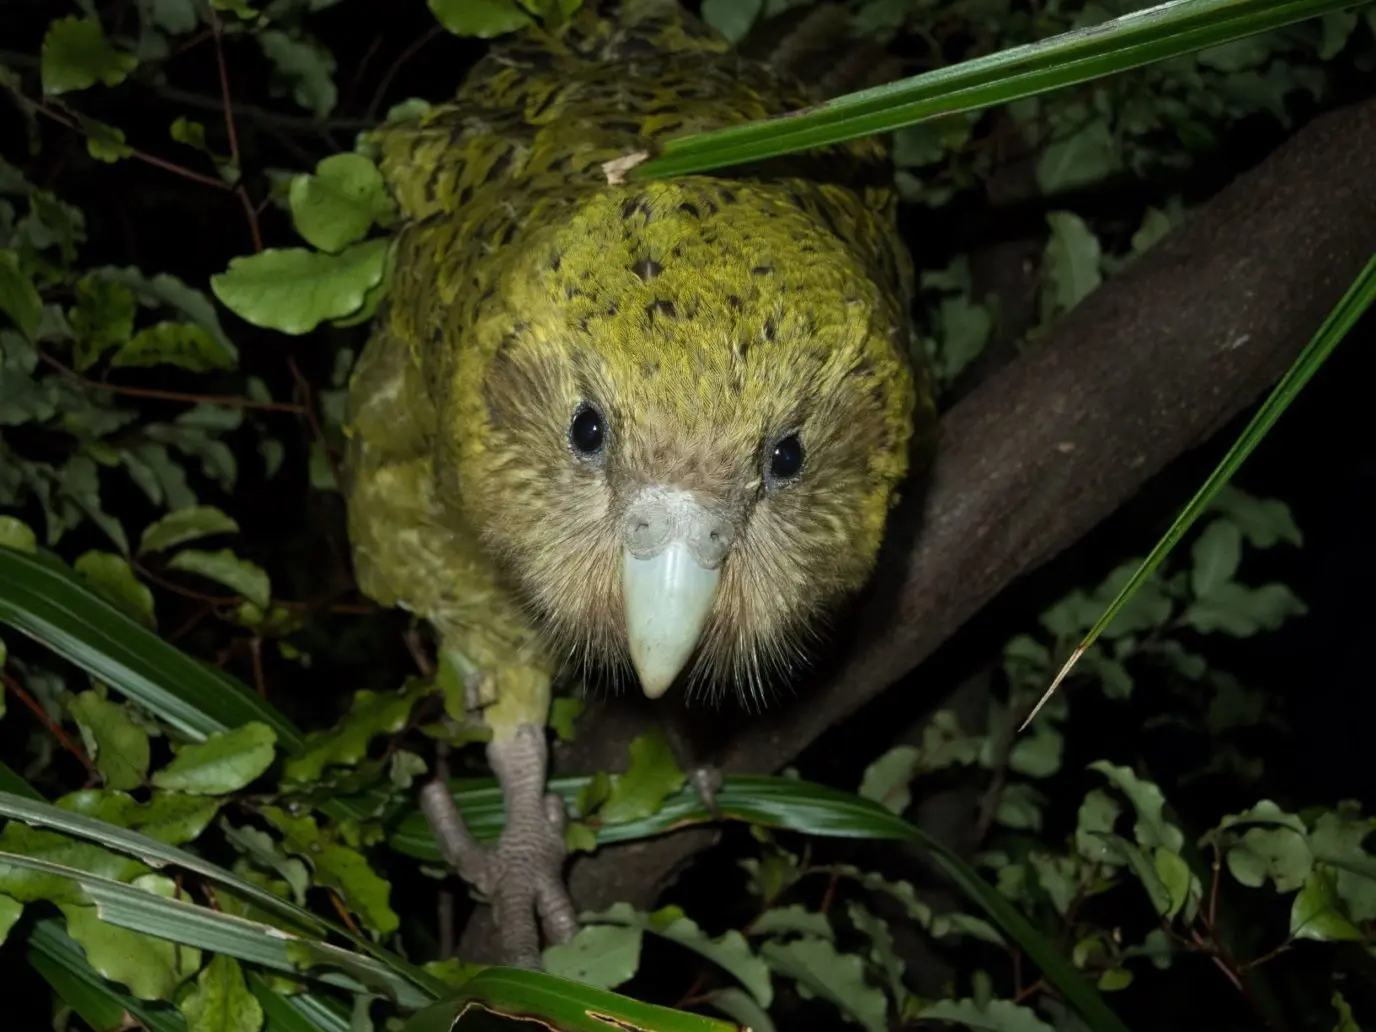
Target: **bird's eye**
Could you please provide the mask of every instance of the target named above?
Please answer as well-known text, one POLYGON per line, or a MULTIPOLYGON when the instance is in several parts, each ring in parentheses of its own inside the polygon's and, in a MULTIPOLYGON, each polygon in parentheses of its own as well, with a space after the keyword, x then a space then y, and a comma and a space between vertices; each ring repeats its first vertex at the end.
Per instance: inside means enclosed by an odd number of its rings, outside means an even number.
POLYGON ((593 406, 585 403, 579 407, 575 413, 568 432, 570 445, 576 453, 586 456, 593 456, 600 452, 604 444, 606 429, 605 419, 599 410, 593 406))
POLYGON ((792 433, 775 442, 767 464, 768 479, 777 482, 790 480, 798 475, 804 463, 804 449, 798 434, 792 433))

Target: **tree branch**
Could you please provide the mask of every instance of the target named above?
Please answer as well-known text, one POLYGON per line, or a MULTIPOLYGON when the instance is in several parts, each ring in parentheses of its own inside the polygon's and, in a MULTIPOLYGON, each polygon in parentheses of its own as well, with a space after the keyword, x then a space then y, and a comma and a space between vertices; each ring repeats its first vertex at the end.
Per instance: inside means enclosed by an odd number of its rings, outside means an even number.
MULTIPOLYGON (((719 761, 730 772, 772 772, 923 661, 1005 587, 1076 542, 1178 456, 1207 440, 1279 378, 1376 248, 1376 100, 1321 116, 1195 212, 1191 219, 1057 323, 1049 339, 992 376, 947 413, 917 544, 893 562, 901 584, 896 598, 875 596, 861 612, 867 636, 818 688, 759 720, 723 721, 746 729, 720 752, 719 761)), ((672 869, 712 839, 699 831, 634 846, 609 848, 575 865, 572 884, 579 904, 599 908, 619 898, 646 905, 672 869)), ((628 739, 647 725, 643 707, 604 706, 584 719, 576 742, 557 750, 561 770, 605 769, 623 764, 628 739)))

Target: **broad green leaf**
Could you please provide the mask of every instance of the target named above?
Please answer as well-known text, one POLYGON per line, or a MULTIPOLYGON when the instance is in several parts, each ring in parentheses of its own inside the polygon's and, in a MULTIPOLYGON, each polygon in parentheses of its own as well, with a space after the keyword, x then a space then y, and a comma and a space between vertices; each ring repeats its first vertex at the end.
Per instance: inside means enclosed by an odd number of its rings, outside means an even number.
POLYGON ((890 996, 900 1014, 910 995, 903 980, 906 965, 895 949, 893 937, 887 922, 859 903, 852 902, 847 905, 847 913, 856 929, 870 941, 868 959, 885 977, 890 996))
POLYGON ((156 628, 153 594, 147 586, 137 579, 129 562, 122 556, 106 552, 88 551, 77 558, 73 564, 74 570, 115 605, 120 606, 146 626, 156 628))
POLYGON ((1194 563, 1191 573, 1191 589, 1197 597, 1206 598, 1212 595, 1233 581, 1241 561, 1242 537, 1241 529, 1231 521, 1220 519, 1210 524, 1196 541, 1192 549, 1194 563))
POLYGON ((260 254, 232 259, 226 272, 211 277, 212 292, 233 312, 254 325, 295 335, 308 333, 322 322, 351 314, 364 303, 366 294, 382 280, 390 241, 378 238, 354 245, 335 255, 297 248, 265 250, 260 254))
POLYGON ((122 129, 87 117, 82 117, 79 121, 86 134, 87 151, 95 160, 107 163, 113 163, 130 157, 135 152, 129 144, 122 129))
POLYGON ((839 953, 832 942, 826 939, 802 938, 783 942, 771 939, 761 946, 761 955, 773 970, 794 980, 804 997, 817 997, 827 1000, 870 1032, 884 1032, 888 1028, 887 999, 882 991, 865 981, 865 964, 857 955, 839 953))
POLYGON ((117 367, 147 367, 166 364, 199 373, 219 369, 235 368, 237 356, 223 351, 213 336, 205 329, 192 323, 173 321, 163 321, 140 331, 116 351, 111 360, 111 365, 117 367))
POLYGON ((706 1003, 732 1018, 740 1026, 753 1032, 777 1032, 775 1027, 767 1011, 759 1006, 749 994, 733 985, 725 988, 714 990, 706 994, 706 1003))
POLYGON ((636 910, 628 904, 619 903, 603 913, 582 915, 582 921, 633 926, 653 933, 684 946, 725 970, 738 980, 761 1006, 767 1008, 772 1001, 772 987, 767 965, 756 956, 743 936, 737 930, 730 930, 715 939, 708 936, 677 906, 669 906, 647 914, 636 910))
POLYGON ((144 530, 140 540, 139 554, 162 551, 205 537, 226 533, 236 533, 240 530, 237 522, 219 509, 212 506, 195 506, 187 508, 175 510, 151 524, 144 530))
POLYGON ((1164 916, 1169 920, 1173 920, 1189 899, 1192 887, 1193 875, 1187 863, 1179 854, 1163 848, 1157 848, 1153 855, 1154 866, 1162 884, 1169 894, 1170 906, 1164 916))
POLYGON ((1278 892, 1288 893, 1300 888, 1309 877, 1313 867, 1313 857, 1304 835, 1288 827, 1251 827, 1227 851, 1226 860, 1229 871, 1241 883, 1250 887, 1261 887, 1269 876, 1274 882, 1278 892))
POLYGON ((675 758, 672 747, 662 729, 655 728, 639 736, 629 744, 630 760, 627 772, 613 776, 610 796, 597 813, 603 823, 614 824, 644 819, 657 811, 665 799, 683 787, 686 777, 675 758))
POLYGON ((149 1032, 186 1032, 184 1021, 176 1010, 154 1001, 143 1001, 127 994, 92 970, 81 947, 66 933, 61 919, 53 917, 37 921, 27 941, 29 963, 51 987, 64 1004, 71 1007, 92 1029, 110 1030, 119 1029, 131 1018, 149 1032))
POLYGON ((1323 865, 1315 865, 1292 903, 1290 922, 1290 934, 1296 938, 1323 941, 1361 941, 1364 935, 1344 912, 1335 889, 1332 870, 1323 865))
POLYGON ((4 944, 11 930, 23 913, 24 905, 10 896, 0 895, 0 945, 4 944))
POLYGON ((301 174, 292 179, 289 198, 293 223, 298 233, 309 243, 320 250, 335 253, 347 246, 362 240, 375 222, 384 223, 391 217, 395 207, 386 190, 381 172, 374 163, 361 154, 346 152, 327 157, 318 164, 314 174, 301 174))
POLYGON ((800 904, 790 904, 785 906, 767 909, 750 923, 748 930, 751 935, 801 935, 811 937, 834 939, 834 932, 827 916, 817 911, 811 910, 800 904))
POLYGON ((561 741, 570 742, 576 739, 576 723, 586 707, 586 700, 565 696, 553 699, 550 707, 549 725, 561 741))
MULTIPOLYGON (((133 996, 147 1000, 166 1000, 201 964, 200 950, 135 932, 103 920, 94 905, 62 904, 68 935, 81 945, 92 968, 104 977, 125 985, 133 996)), ((171 900, 178 895, 176 885, 170 878, 155 873, 134 880, 133 887, 171 900)))
POLYGON ((57 807, 68 812, 115 825, 133 831, 170 846, 176 846, 197 839, 219 810, 220 801, 167 792, 153 792, 147 802, 140 802, 122 791, 85 789, 67 794, 57 801, 57 807))
POLYGON ((329 766, 354 766, 366 757, 369 745, 376 736, 395 734, 404 728, 414 706, 433 691, 432 686, 416 677, 402 691, 378 693, 366 690, 356 692, 349 711, 335 728, 313 733, 307 738, 305 750, 288 760, 284 767, 284 780, 289 783, 312 783, 318 781, 329 766))
POLYGON ((258 778, 271 764, 275 755, 276 733, 264 723, 251 722, 233 730, 212 735, 202 742, 182 746, 168 765, 152 775, 153 784, 161 789, 199 795, 223 795, 240 790, 258 778))
POLYGON ((589 924, 585 923, 569 942, 550 946, 544 950, 542 957, 546 970, 551 974, 602 989, 611 989, 627 981, 635 975, 639 968, 643 931, 642 927, 601 923, 589 924))
POLYGON ((237 827, 222 821, 221 826, 228 840, 262 867, 277 872, 290 888, 297 906, 304 906, 307 892, 310 886, 310 875, 305 865, 300 859, 286 855, 278 842, 265 832, 248 825, 237 827))
POLYGON ((133 292, 142 304, 150 306, 165 305, 185 316, 189 321, 199 326, 213 337, 220 353, 233 357, 233 363, 237 364, 238 357, 237 350, 221 325, 214 305, 203 292, 192 288, 173 274, 162 273, 148 277, 135 267, 104 266, 91 270, 89 275, 104 281, 120 284, 133 292))
POLYGON ((0 253, 0 311, 4 312, 27 339, 31 340, 36 336, 42 309, 42 300, 29 274, 21 270, 18 256, 13 250, 3 249, 0 253))
POLYGON ((533 23, 531 16, 514 0, 426 0, 430 10, 445 29, 454 35, 476 37, 486 39, 512 32, 533 23))
POLYGON ((911 802, 910 783, 917 772, 921 753, 917 747, 904 744, 889 749, 866 767, 858 793, 862 797, 879 803, 895 814, 902 814, 911 802))
POLYGON ((241 558, 228 548, 214 552, 188 549, 177 553, 168 561, 167 568, 196 574, 224 585, 265 610, 270 605, 271 589, 270 579, 265 571, 257 565, 241 558))
POLYGON ((339 96, 333 78, 336 66, 334 55, 317 41, 308 37, 275 29, 266 29, 253 33, 264 56, 273 66, 281 80, 290 87, 292 96, 296 103, 319 118, 325 118, 332 114, 339 96))
POLYGON ((69 701, 68 707, 79 727, 88 752, 105 779, 108 788, 118 790, 138 788, 144 783, 150 760, 150 745, 147 732, 129 717, 123 705, 101 698, 95 691, 85 691, 69 701))
POLYGON ((1333 1032, 1363 1032, 1354 1017, 1351 1007, 1340 992, 1335 991, 1330 1001, 1338 1015, 1338 1024, 1334 1027, 1333 1032))
POLYGON ((1303 543, 1303 536, 1287 504, 1277 499, 1259 499, 1229 484, 1220 490, 1208 507, 1224 513, 1242 532, 1252 546, 1261 549, 1268 549, 1281 542, 1300 547, 1303 543))
POLYGON ((55 20, 50 24, 43 41, 41 57, 41 75, 44 94, 52 95, 85 89, 99 82, 107 86, 119 85, 138 66, 136 55, 115 48, 107 38, 99 20, 95 17, 81 18, 70 16, 55 20))
POLYGON ((1237 637, 1249 637, 1261 632, 1277 630, 1288 618, 1307 614, 1307 608, 1288 586, 1276 582, 1254 589, 1233 581, 1219 586, 1207 597, 1197 599, 1182 614, 1182 621, 1202 633, 1220 632, 1237 637))
POLYGON ((1006 1000, 997 999, 980 1002, 973 999, 947 999, 924 1004, 918 1009, 917 1015, 925 1021, 950 1021, 979 1032, 1055 1032, 1053 1026, 1041 1020, 1032 1009, 1006 1000))
POLYGON ((1140 779, 1130 768, 1112 764, 1107 761, 1094 761, 1088 767, 1102 774, 1130 800, 1139 818, 1134 827, 1134 834, 1138 843, 1147 848, 1163 847, 1172 852, 1178 852, 1183 844, 1183 832, 1164 818, 1165 800, 1160 788, 1152 782, 1140 779))
POLYGON ((1100 270, 1101 248, 1097 238, 1084 220, 1071 212, 1057 211, 1048 214, 1046 218, 1051 231, 1043 256, 1042 317, 1044 321, 1073 308, 1101 284, 1103 275, 1100 270))
POLYGON ((218 955, 213 957, 197 977, 194 990, 179 1006, 186 1019, 188 1032, 259 1032, 264 1022, 263 1008, 248 987, 238 961, 228 956, 218 955))
POLYGON ((1376 818, 1362 816, 1356 803, 1339 805, 1335 810, 1321 814, 1314 823, 1308 841, 1316 859, 1335 868, 1334 888, 1354 922, 1364 923, 1376 920, 1376 858, 1364 848, 1364 843, 1376 828, 1376 818))
MULTIPOLYGON (((62 867, 86 871, 117 881, 127 881, 149 872, 148 866, 130 857, 125 857, 95 845, 75 840, 64 835, 33 828, 11 821, 0 832, 0 852, 51 862, 62 867)), ((0 859, 0 892, 23 902, 43 901, 87 903, 81 891, 69 878, 10 863, 7 859, 0 859)))
POLYGON ((1076 850, 1083 858, 1092 863, 1117 863, 1117 856, 1107 843, 1106 837, 1112 834, 1115 825, 1122 812, 1121 808, 1113 798, 1099 789, 1092 789, 1086 795, 1079 809, 1075 839, 1076 850))
POLYGON ((6 515, 0 515, 0 546, 28 553, 37 553, 37 539, 32 529, 22 521, 12 516, 6 515))
POLYGON ((1119 170, 1121 146, 1114 136, 1107 117, 1101 113, 1088 117, 1081 115, 1080 124, 1070 132, 1058 133, 1042 150, 1035 167, 1037 183, 1043 193, 1048 195, 1090 186, 1119 170))
POLYGON ((80 373, 88 370, 104 352, 129 340, 132 334, 138 302, 134 292, 123 284, 88 273, 78 281, 75 290, 76 302, 68 312, 68 320, 76 339, 74 366, 80 373))
POLYGON ((386 935, 396 931, 400 920, 389 904, 390 885, 376 874, 359 851, 336 841, 336 832, 322 830, 310 816, 293 817, 278 807, 263 807, 261 814, 282 833, 287 850, 309 863, 315 872, 317 884, 337 890, 347 906, 359 915, 370 930, 386 935))

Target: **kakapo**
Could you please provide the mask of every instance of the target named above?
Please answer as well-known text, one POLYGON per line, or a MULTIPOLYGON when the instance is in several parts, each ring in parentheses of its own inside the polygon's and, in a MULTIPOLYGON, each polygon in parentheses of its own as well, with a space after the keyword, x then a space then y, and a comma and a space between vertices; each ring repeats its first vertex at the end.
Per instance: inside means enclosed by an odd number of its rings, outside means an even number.
POLYGON ((826 614, 868 581, 913 443, 934 424, 930 380, 911 348, 912 263, 895 228, 895 198, 883 148, 872 140, 722 173, 610 185, 603 164, 668 138, 802 109, 817 99, 779 69, 748 60, 673 1, 629 0, 613 7, 590 4, 558 29, 532 27, 496 42, 451 100, 377 132, 381 169, 402 213, 387 297, 350 382, 347 502, 351 543, 362 591, 422 616, 466 671, 492 736, 487 752, 506 794, 508 821, 497 848, 455 858, 462 874, 492 898, 508 962, 538 967, 540 938, 565 939, 577 925, 562 879, 564 810, 544 789, 551 681, 570 668, 631 671, 652 698, 679 679, 708 691, 756 696, 799 670, 826 614))

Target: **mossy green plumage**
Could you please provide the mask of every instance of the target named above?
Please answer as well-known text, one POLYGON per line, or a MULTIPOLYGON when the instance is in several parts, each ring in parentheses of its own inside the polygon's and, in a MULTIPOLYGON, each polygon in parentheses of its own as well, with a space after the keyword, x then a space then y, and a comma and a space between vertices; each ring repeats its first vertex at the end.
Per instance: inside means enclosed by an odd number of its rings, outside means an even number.
POLYGON ((530 667, 552 675, 568 654, 614 663, 622 659, 612 514, 620 487, 665 476, 736 500, 750 528, 727 568, 717 618, 704 638, 700 673, 716 687, 755 685, 771 666, 790 667, 816 618, 869 574, 896 484, 905 474, 911 428, 930 425, 931 399, 923 372, 911 370, 907 312, 912 267, 897 234, 882 148, 867 140, 771 168, 613 187, 601 164, 665 137, 796 110, 811 100, 800 87, 749 61, 671 3, 623 3, 619 17, 581 16, 554 35, 533 30, 499 43, 474 69, 454 101, 378 133, 384 173, 408 221, 399 238, 389 300, 352 382, 351 527, 363 590, 431 618, 444 638, 484 668, 530 667), (594 474, 570 461, 565 435, 573 408, 590 393, 605 407, 618 446, 615 466, 594 474), (807 475, 789 491, 763 498, 759 451, 771 433, 800 426, 810 456, 807 475))

